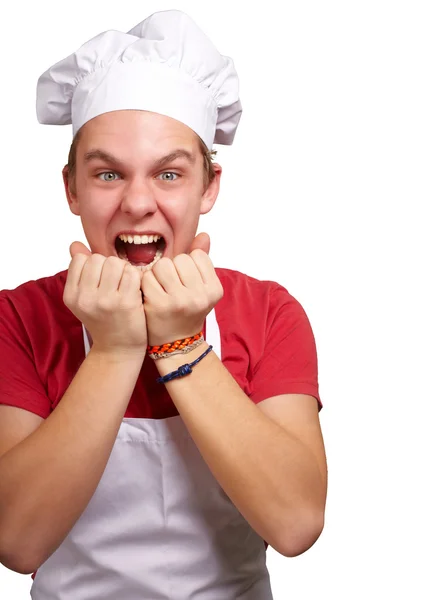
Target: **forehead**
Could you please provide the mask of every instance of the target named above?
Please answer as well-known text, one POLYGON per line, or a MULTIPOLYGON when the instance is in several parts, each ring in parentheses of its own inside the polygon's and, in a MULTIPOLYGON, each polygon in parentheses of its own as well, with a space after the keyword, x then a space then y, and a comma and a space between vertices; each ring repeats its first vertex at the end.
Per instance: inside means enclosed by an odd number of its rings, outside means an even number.
POLYGON ((90 147, 99 145, 108 148, 123 150, 129 152, 163 152, 178 146, 188 148, 190 152, 199 148, 200 144, 197 134, 191 129, 179 121, 163 115, 146 111, 132 110, 121 110, 103 114, 90 120, 80 129, 79 145, 84 152, 88 151, 90 147))

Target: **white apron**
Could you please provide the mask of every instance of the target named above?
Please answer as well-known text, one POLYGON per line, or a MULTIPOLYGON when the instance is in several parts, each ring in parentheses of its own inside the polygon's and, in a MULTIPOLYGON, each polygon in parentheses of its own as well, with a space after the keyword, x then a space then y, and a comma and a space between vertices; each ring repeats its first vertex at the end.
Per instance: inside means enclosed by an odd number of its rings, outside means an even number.
MULTIPOLYGON (((177 415, 166 419, 123 418, 116 440, 98 487, 79 519, 61 545, 37 571, 31 590, 32 600, 273 600, 263 539, 254 531, 225 493, 212 474, 191 437, 181 417, 177 415)), ((214 308, 206 319, 206 339, 221 360, 221 344, 214 308)), ((83 327, 86 356, 90 348, 85 328, 83 327)))

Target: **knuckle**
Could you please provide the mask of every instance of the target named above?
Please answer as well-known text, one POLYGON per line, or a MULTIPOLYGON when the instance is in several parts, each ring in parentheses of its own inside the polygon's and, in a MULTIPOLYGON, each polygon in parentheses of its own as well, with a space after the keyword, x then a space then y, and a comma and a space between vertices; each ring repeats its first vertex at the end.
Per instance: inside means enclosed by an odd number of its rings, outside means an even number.
POLYGON ((74 265, 84 263, 86 262, 88 257, 86 255, 82 254, 76 254, 72 259, 70 264, 71 266, 74 265))
POLYGON ((189 303, 186 298, 182 297, 179 297, 174 300, 173 309, 174 313, 175 311, 181 314, 187 314, 191 312, 189 303))
POLYGON ((131 276, 138 281, 142 281, 141 280, 144 274, 141 270, 134 266, 130 265, 131 269, 131 276))
POLYGON ((76 254, 72 259, 69 265, 67 277, 67 282, 72 278, 73 274, 73 272, 83 268, 89 258, 82 254, 76 254))
POLYGON ((96 305, 97 309, 101 312, 110 312, 116 308, 115 296, 108 294, 98 296, 96 305))
POLYGON ((87 259, 93 264, 103 264, 105 261, 106 259, 107 258, 102 255, 98 253, 94 253, 87 259))
MULTIPOLYGON (((160 304, 155 306, 155 312, 162 318, 168 317, 175 312, 179 312, 179 310, 173 302, 164 301, 164 302, 160 304)), ((154 307, 147 302, 146 308, 150 310, 154 307)))
POLYGON ((161 304, 155 307, 156 313, 157 311, 160 316, 167 316, 172 312, 175 310, 175 306, 174 306, 169 302, 166 301, 161 304))
MULTIPOLYGON (((121 264, 125 261, 123 261, 119 258, 114 256, 110 256, 105 259, 105 263, 111 267, 114 268, 120 268, 124 265, 121 264)), ((133 265, 128 265, 131 266, 133 265)))
POLYGON ((201 312, 205 311, 208 307, 208 303, 207 300, 204 295, 199 295, 201 296, 197 296, 192 299, 191 304, 192 311, 197 312, 201 312))
POLYGON ((162 257, 154 266, 152 269, 154 273, 160 269, 165 267, 167 265, 173 265, 173 260, 168 257, 162 257))
POLYGON ((136 272, 131 272, 129 273, 128 274, 128 278, 131 288, 133 287, 141 290, 141 281, 140 274, 136 272))
MULTIPOLYGON (((134 266, 129 263, 126 263, 123 267, 123 275, 130 276, 128 277, 133 277, 138 274, 138 269, 134 266)), ((117 259, 120 260, 122 259, 117 259)))
POLYGON ((213 301, 217 301, 221 299, 224 295, 224 289, 221 283, 219 283, 215 288, 212 294, 213 301))
POLYGON ((123 311, 129 311, 136 307, 133 298, 127 296, 123 296, 125 297, 122 297, 118 305, 119 309, 123 311))
POLYGON ((196 262, 203 264, 206 262, 212 263, 209 256, 204 250, 200 249, 195 249, 190 253, 190 257, 196 262))
POLYGON ((85 313, 89 313, 92 312, 95 307, 95 303, 96 304, 94 300, 90 295, 86 294, 80 294, 77 299, 75 303, 79 310, 85 313))
POLYGON ((63 295, 63 301, 65 305, 69 307, 70 306, 73 304, 73 296, 70 291, 65 288, 63 295))
POLYGON ((77 300, 79 301, 73 303, 73 308, 77 309, 81 313, 89 315, 93 313, 93 306, 90 302, 83 300, 77 300))
POLYGON ((200 256, 204 254, 205 254, 203 250, 198 248, 196 249, 194 249, 190 254, 190 256, 200 256))
MULTIPOLYGON (((175 265, 176 264, 180 263, 183 264, 191 262, 191 260, 192 260, 190 256, 186 254, 182 254, 175 256, 172 260, 172 261, 175 265)), ((169 257, 164 257, 167 258, 169 257)))

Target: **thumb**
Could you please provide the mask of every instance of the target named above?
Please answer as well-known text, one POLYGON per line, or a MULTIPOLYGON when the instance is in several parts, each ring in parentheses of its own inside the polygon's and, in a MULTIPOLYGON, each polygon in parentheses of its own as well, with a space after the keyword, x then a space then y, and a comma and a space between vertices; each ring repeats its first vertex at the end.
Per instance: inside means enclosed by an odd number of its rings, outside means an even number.
POLYGON ((189 254, 196 249, 200 249, 209 254, 210 248, 210 238, 208 234, 203 231, 196 236, 192 242, 190 247, 189 254))
POLYGON ((71 244, 69 249, 71 257, 72 258, 77 254, 82 253, 80 254, 84 254, 88 256, 92 255, 91 251, 81 242, 76 241, 71 244))

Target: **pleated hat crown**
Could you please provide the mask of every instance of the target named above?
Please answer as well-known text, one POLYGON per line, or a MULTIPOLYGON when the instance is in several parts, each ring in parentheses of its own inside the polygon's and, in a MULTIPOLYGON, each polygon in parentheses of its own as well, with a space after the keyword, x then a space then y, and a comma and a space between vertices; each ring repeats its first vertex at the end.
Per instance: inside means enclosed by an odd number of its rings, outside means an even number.
POLYGON ((112 30, 101 33, 84 44, 74 53, 54 65, 39 77, 37 88, 37 117, 40 123, 64 125, 72 123, 74 135, 89 120, 101 114, 117 110, 132 109, 152 111, 178 120, 196 132, 210 149, 213 143, 231 145, 242 113, 238 78, 232 59, 219 53, 213 44, 189 16, 177 9, 154 13, 126 33, 112 30))

